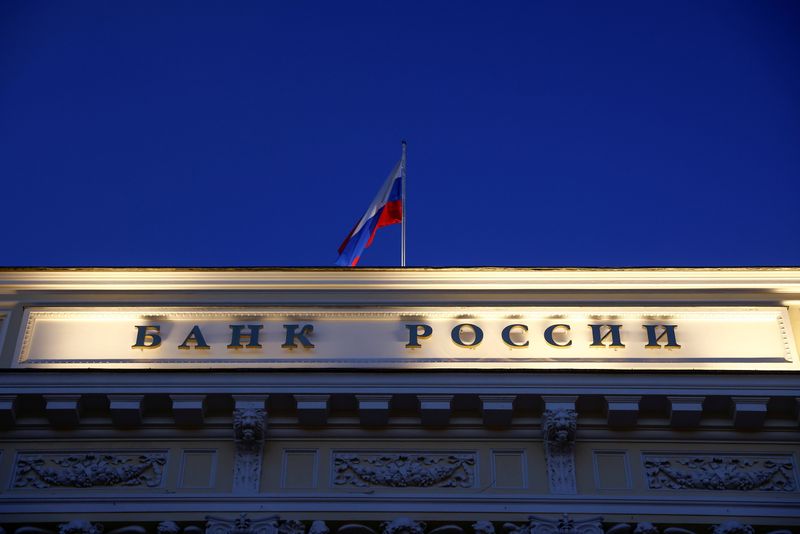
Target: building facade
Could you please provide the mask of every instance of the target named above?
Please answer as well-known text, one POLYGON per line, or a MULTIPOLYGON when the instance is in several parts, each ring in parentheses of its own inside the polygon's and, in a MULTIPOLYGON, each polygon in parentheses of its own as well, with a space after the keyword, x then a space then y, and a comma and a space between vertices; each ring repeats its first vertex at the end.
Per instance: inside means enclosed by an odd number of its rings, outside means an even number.
POLYGON ((796 333, 800 332, 800 269, 480 269, 4 269, 0 276, 0 526, 7 534, 200 534, 354 534, 737 533, 800 532, 799 446, 800 366, 796 333))

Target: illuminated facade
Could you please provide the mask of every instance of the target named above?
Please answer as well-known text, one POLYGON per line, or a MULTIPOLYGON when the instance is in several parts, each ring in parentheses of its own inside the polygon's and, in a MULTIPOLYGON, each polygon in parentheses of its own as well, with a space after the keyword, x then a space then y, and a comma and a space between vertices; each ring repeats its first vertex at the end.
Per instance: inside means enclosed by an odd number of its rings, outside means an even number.
POLYGON ((9 534, 200 534, 442 534, 755 533, 800 529, 800 419, 800 365, 796 333, 800 331, 800 269, 485 269, 6 269, 0 273, 0 526, 9 534))

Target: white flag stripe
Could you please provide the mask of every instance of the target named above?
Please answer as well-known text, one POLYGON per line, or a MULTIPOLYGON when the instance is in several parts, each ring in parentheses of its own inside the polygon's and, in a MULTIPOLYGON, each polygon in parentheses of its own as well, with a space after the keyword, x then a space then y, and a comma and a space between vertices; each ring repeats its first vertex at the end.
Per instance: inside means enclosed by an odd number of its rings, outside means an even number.
POLYGON ((385 205, 392 188, 394 181, 401 176, 401 162, 398 162, 394 167, 387 179, 379 190, 374 199, 352 233, 354 235, 376 214, 379 207, 385 205))

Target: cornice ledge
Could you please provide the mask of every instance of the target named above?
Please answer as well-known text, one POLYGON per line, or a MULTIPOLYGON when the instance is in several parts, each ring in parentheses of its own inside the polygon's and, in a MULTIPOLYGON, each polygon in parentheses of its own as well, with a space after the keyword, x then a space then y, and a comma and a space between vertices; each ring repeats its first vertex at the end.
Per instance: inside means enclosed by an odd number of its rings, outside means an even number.
POLYGON ((392 290, 608 290, 649 290, 653 291, 683 289, 740 290, 764 290, 777 293, 800 293, 800 268, 639 268, 617 269, 564 268, 556 269, 464 268, 348 269, 282 269, 264 270, 242 269, 64 269, 0 269, 0 293, 19 291, 85 290, 108 291, 148 290, 152 291, 187 290, 355 290, 359 291, 392 290))

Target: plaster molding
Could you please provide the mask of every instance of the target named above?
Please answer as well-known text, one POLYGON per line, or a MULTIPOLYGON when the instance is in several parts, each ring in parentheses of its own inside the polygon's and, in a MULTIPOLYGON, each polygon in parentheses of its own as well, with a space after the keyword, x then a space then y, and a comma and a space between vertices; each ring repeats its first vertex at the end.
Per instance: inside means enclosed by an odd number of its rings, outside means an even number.
POLYGON ((508 534, 604 534, 601 517, 596 517, 579 520, 574 520, 567 514, 563 514, 561 518, 555 520, 533 516, 529 516, 530 523, 520 526, 510 523, 504 524, 505 529, 508 534))
POLYGON ((563 406, 559 403, 556 409, 545 409, 542 419, 542 428, 550 491, 555 494, 577 494, 576 482, 574 448, 577 418, 576 410, 563 406))
POLYGON ((710 490, 767 491, 790 492, 798 489, 793 460, 791 456, 723 455, 678 455, 666 456, 644 455, 643 461, 648 487, 652 489, 691 489, 710 490))
POLYGON ((181 530, 178 524, 173 521, 163 521, 157 524, 156 531, 157 534, 179 534, 180 530, 181 530))
POLYGON ((467 488, 475 486, 475 475, 476 453, 447 453, 428 451, 416 451, 400 452, 382 451, 373 453, 353 452, 337 452, 333 453, 334 485, 361 487, 379 486, 396 488, 411 487, 467 488))
MULTIPOLYGON (((716 524, 696 523, 690 528, 684 528, 685 524, 659 521, 660 527, 648 522, 640 522, 634 527, 628 523, 609 524, 604 530, 602 517, 593 517, 575 520, 565 513, 558 520, 529 515, 529 523, 521 525, 509 522, 503 523, 503 530, 508 534, 658 534, 696 534, 706 530, 711 534, 754 534, 756 530, 753 526, 732 519, 716 524)), ((206 517, 205 533, 210 534, 306 534, 305 525, 297 519, 282 521, 276 516, 251 520, 245 512, 234 519, 206 517)), ((399 517, 376 524, 376 520, 343 524, 336 529, 337 534, 395 534, 463 534, 466 530, 456 523, 450 523, 427 530, 427 523, 406 517, 399 517)), ((103 534, 105 526, 82 519, 74 519, 69 522, 58 524, 57 534, 103 534)), ((201 529, 193 523, 182 527, 174 521, 166 520, 157 524, 156 534, 201 534, 201 529)), ((42 523, 42 527, 34 523, 21 526, 16 529, 16 534, 56 534, 49 523, 42 523)), ((136 523, 112 529, 106 534, 145 534, 150 530, 136 523)), ((492 534, 496 533, 493 521, 481 520, 472 524, 473 534, 492 534)), ((311 523, 307 534, 329 534, 330 530, 324 520, 305 520, 311 523)), ((764 525, 757 530, 770 534, 791 534, 790 530, 785 528, 776 530, 764 525)), ((0 533, 5 534, 6 530, 0 527, 0 533)))
POLYGON ((756 375, 700 373, 628 373, 606 372, 556 373, 532 372, 486 374, 482 373, 448 372, 446 385, 439 374, 413 372, 391 373, 365 371, 328 373, 321 371, 262 373, 230 371, 225 373, 225 380, 221 381, 216 373, 205 371, 183 371, 179 373, 156 373, 144 371, 70 371, 72 380, 65 384, 63 371, 37 370, 34 374, 0 370, 0 394, 106 394, 110 393, 149 394, 257 394, 267 391, 271 394, 314 394, 323 389, 326 393, 365 394, 529 394, 533 391, 542 396, 573 395, 611 395, 623 390, 630 395, 650 395, 731 396, 732 389, 742 396, 782 396, 797 397, 797 377, 790 373, 756 375))
MULTIPOLYGON (((263 444, 265 437, 266 420, 265 399, 255 404, 262 406, 258 408, 250 402, 246 402, 246 407, 237 407, 233 413, 233 426, 236 449, 235 455, 233 489, 234 493, 257 493, 259 489, 263 456, 263 444)), ((237 400, 237 405, 241 406, 245 404, 245 401, 237 400)))
POLYGON ((163 483, 163 471, 167 461, 167 454, 163 452, 147 451, 105 451, 100 452, 46 453, 22 453, 17 456, 14 471, 13 488, 32 488, 41 489, 55 487, 69 488, 116 487, 128 487, 139 486, 151 488, 160 487, 163 483))
POLYGON ((269 517, 257 519, 250 519, 246 513, 241 513, 237 518, 231 519, 207 516, 207 521, 205 530, 205 534, 305 534, 305 527, 299 520, 289 520, 281 521, 277 515, 269 517))
POLYGON ((327 525, 325 521, 319 520, 314 520, 310 526, 307 534, 329 534, 330 530, 327 525))
POLYGON ((482 520, 476 522, 472 524, 473 532, 475 534, 495 534, 495 529, 491 521, 482 520))
POLYGON ((136 268, 0 269, 0 294, 23 291, 86 290, 102 291, 225 290, 379 290, 383 289, 420 290, 545 290, 566 289, 571 290, 646 289, 662 291, 680 289, 752 289, 775 293, 800 293, 800 268, 624 268, 614 269, 570 268, 493 268, 402 268, 357 269, 313 268, 260 269, 239 268, 223 269, 136 268))
POLYGON ((94 523, 84 520, 73 520, 66 523, 60 524, 58 527, 58 534, 102 534, 104 528, 102 524, 94 523))
POLYGON ((381 525, 381 534, 425 534, 426 527, 426 523, 415 521, 411 519, 402 517, 389 521, 383 522, 381 525))
POLYGON ((244 512, 234 519, 228 519, 208 516, 205 531, 206 534, 279 534, 278 516, 274 516, 258 519, 251 519, 244 512))
MULTIPOLYGON (((266 514, 290 514, 300 517, 311 509, 317 514, 326 514, 330 520, 340 521, 369 514, 384 514, 389 510, 400 515, 435 514, 443 520, 459 520, 466 513, 506 517, 510 514, 526 515, 533 509, 542 514, 608 515, 675 516, 716 516, 721 506, 730 506, 730 497, 696 492, 674 492, 670 495, 660 492, 650 492, 648 497, 627 494, 618 496, 575 495, 467 494, 463 492, 377 492, 365 500, 363 493, 330 492, 313 495, 289 495, 267 491, 256 495, 237 495, 229 492, 201 494, 150 494, 143 492, 131 492, 121 498, 119 493, 101 492, 92 494, 91 507, 87 507, 86 497, 79 492, 63 492, 58 495, 16 491, 4 493, 0 503, 0 514, 21 516, 39 513, 45 506, 50 513, 77 514, 104 506, 111 507, 118 513, 181 514, 235 514, 244 509, 259 510, 266 514)), ((738 495, 736 501, 736 515, 755 521, 800 523, 800 510, 793 499, 777 498, 776 494, 749 492, 738 495)))
POLYGON ((752 526, 735 521, 728 521, 721 524, 713 526, 711 529, 711 534, 754 534, 754 530, 752 526))

